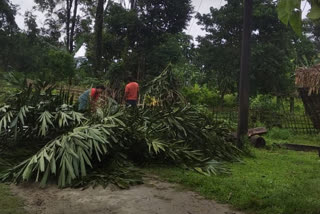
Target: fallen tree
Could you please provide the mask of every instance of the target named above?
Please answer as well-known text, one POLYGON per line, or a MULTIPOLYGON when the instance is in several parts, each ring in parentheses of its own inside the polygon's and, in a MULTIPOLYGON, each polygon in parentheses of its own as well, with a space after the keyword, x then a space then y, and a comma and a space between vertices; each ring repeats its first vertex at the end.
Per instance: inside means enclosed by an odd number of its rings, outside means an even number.
POLYGON ((222 163, 226 161, 233 161, 239 158, 240 152, 230 140, 230 131, 223 123, 214 121, 181 100, 181 97, 173 96, 177 93, 172 82, 174 77, 169 67, 155 80, 146 89, 145 96, 154 97, 159 97, 158 101, 159 105, 150 105, 146 103, 143 107, 135 109, 122 107, 110 99, 107 103, 92 114, 85 114, 75 111, 69 93, 52 94, 53 88, 49 88, 41 83, 35 86, 35 90, 30 89, 30 85, 25 85, 13 99, 9 99, 7 104, 0 108, 0 132, 1 144, 8 144, 14 142, 17 148, 22 142, 31 142, 42 146, 34 155, 9 169, 1 175, 2 181, 9 181, 17 183, 28 181, 40 182, 43 186, 50 180, 57 182, 60 187, 71 186, 82 186, 90 184, 101 184, 106 185, 110 182, 114 183, 121 187, 141 181, 133 166, 138 164, 153 163, 173 164, 192 169, 207 175, 223 172, 227 170, 222 163))

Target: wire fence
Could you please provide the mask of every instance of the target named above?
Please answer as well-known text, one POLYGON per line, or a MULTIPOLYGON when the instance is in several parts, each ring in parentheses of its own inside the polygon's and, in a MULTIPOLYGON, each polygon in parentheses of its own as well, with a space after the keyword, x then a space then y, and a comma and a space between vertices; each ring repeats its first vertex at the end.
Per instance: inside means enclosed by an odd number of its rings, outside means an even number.
MULTIPOLYGON (((249 128, 252 128, 261 126, 265 126, 268 128, 278 127, 290 130, 295 133, 302 134, 316 134, 320 132, 314 126, 309 116, 304 111, 296 113, 286 111, 284 107, 283 110, 277 110, 271 111, 256 109, 249 109, 249 128)), ((220 108, 213 108, 212 112, 213 114, 213 118, 217 120, 223 120, 230 125, 236 127, 238 120, 238 108, 218 107, 220 108)), ((121 103, 123 99, 123 95, 122 91, 107 89, 101 96, 101 100, 106 101, 109 96, 121 103)), ((71 88, 61 88, 65 91, 69 91, 70 94, 74 94, 74 101, 76 102, 78 98, 86 89, 73 87, 71 88)))
MULTIPOLYGON (((102 101, 106 101, 108 97, 109 97, 117 101, 118 102, 122 102, 124 97, 122 91, 118 90, 113 90, 109 88, 107 88, 100 96, 100 100, 102 101)), ((57 92, 63 91, 70 94, 73 94, 74 100, 74 102, 77 102, 80 95, 89 89, 86 89, 78 87, 76 87, 68 88, 62 87, 57 89, 57 92)))
MULTIPOLYGON (((302 113, 293 113, 281 111, 269 111, 253 109, 249 109, 249 128, 252 128, 261 126, 265 126, 268 128, 278 127, 290 130, 295 133, 304 134, 316 134, 320 132, 314 126, 308 114, 302 113)), ((238 120, 238 108, 217 108, 212 110, 213 115, 214 119, 218 120, 222 120, 230 125, 236 127, 238 120)))

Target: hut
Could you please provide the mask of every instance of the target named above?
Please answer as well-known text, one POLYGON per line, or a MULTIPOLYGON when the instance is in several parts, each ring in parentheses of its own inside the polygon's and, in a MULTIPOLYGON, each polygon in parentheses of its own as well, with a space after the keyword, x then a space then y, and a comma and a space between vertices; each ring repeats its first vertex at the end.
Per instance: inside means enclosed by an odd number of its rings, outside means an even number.
POLYGON ((320 130, 320 64, 307 68, 299 68, 296 70, 295 79, 295 83, 299 94, 303 102, 306 112, 309 116, 313 124, 316 129, 320 130))

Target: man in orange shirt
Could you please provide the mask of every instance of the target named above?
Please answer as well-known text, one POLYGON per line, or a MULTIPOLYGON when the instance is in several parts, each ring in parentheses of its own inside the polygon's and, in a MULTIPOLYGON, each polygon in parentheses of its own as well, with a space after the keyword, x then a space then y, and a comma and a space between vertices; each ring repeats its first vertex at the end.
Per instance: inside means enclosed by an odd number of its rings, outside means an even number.
POLYGON ((130 77, 128 78, 129 82, 126 86, 125 89, 125 95, 126 105, 129 105, 135 107, 137 106, 137 103, 139 91, 139 84, 137 82, 136 83, 132 77, 130 77))

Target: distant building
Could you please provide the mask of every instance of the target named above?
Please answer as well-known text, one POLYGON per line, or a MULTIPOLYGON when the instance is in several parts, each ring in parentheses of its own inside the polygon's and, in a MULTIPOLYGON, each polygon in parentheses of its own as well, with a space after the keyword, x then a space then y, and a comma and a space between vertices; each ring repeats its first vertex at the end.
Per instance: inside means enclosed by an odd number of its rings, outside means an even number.
POLYGON ((76 57, 74 58, 76 63, 76 68, 80 68, 82 64, 86 63, 88 60, 85 56, 78 56, 80 57, 76 57))

